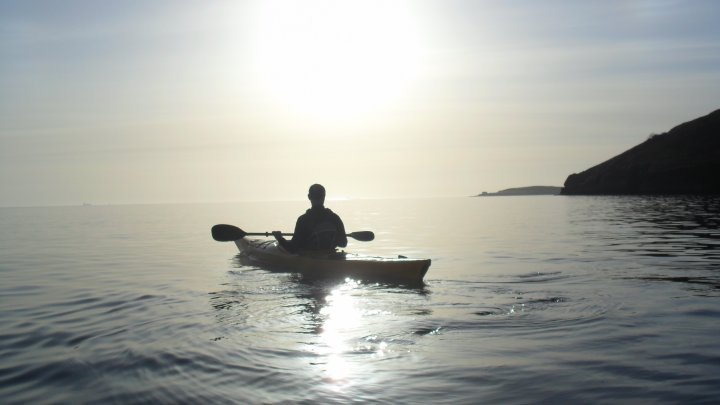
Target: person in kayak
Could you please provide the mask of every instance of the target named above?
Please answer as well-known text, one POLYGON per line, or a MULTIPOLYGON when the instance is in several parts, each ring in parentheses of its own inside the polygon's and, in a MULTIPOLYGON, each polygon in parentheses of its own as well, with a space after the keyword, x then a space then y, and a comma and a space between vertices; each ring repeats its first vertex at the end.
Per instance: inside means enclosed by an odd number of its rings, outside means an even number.
POLYGON ((287 241, 278 230, 272 233, 282 248, 292 253, 311 252, 315 253, 319 252, 326 253, 332 252, 338 247, 347 247, 347 241, 346 232, 342 221, 339 216, 324 206, 326 192, 324 187, 319 184, 314 184, 309 188, 308 198, 311 203, 311 208, 298 218, 292 239, 287 241))

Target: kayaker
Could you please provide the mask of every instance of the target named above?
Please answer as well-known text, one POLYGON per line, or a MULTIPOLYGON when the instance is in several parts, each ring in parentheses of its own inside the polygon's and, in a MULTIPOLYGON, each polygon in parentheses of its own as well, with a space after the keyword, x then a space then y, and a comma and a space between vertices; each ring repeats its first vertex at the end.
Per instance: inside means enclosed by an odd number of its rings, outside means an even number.
POLYGON ((316 253, 320 252, 325 253, 334 251, 338 247, 347 247, 347 241, 346 232, 342 221, 339 216, 324 206, 326 192, 324 187, 319 184, 314 184, 309 188, 308 197, 311 203, 311 208, 298 218, 292 239, 287 241, 278 230, 272 233, 282 248, 292 253, 300 253, 307 252, 316 253))

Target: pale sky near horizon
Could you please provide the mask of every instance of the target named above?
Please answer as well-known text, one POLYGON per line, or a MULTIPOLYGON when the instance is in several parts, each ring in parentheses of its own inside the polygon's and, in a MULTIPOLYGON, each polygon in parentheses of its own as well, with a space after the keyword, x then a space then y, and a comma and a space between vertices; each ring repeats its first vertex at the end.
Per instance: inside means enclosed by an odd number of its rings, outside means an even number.
POLYGON ((333 0, 283 1, 186 1, 0 0, 0 206, 226 201, 303 199, 310 183, 324 183, 331 198, 466 196, 518 186, 561 185, 569 174, 585 170, 661 132, 720 108, 720 2, 699 0, 517 1, 347 1, 333 0))

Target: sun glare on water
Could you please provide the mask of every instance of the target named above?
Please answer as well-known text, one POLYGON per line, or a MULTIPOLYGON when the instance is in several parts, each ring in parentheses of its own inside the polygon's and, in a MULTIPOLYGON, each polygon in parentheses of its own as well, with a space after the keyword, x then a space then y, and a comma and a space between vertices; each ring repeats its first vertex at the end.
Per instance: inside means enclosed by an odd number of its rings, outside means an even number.
POLYGON ((272 100, 298 113, 333 119, 350 117, 387 106, 402 97, 410 84, 419 72, 419 38, 416 21, 411 13, 411 3, 404 1, 356 1, 314 0, 301 2, 275 1, 263 1, 256 10, 253 43, 253 56, 259 84, 272 100))
POLYGON ((368 360, 382 358, 391 350, 388 343, 383 340, 371 335, 369 328, 369 323, 374 317, 388 314, 383 311, 364 308, 361 287, 361 282, 348 278, 344 282, 332 290, 324 299, 319 314, 322 319, 322 324, 320 330, 318 345, 313 346, 313 351, 318 357, 317 364, 322 367, 322 371, 329 388, 335 391, 342 391, 352 385, 365 382, 360 376, 372 374, 373 362, 368 360), (358 358, 357 354, 366 355, 358 358))

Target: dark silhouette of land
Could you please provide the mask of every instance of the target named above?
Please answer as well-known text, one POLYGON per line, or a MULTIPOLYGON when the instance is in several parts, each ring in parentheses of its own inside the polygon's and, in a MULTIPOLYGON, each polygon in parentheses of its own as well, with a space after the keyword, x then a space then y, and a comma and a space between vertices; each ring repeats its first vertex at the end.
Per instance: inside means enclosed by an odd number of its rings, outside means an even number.
POLYGON ((580 173, 570 175, 565 182, 562 194, 567 195, 680 194, 720 194, 720 109, 705 116, 682 124, 663 134, 652 135, 644 142, 619 155, 580 173))
POLYGON ((476 196, 482 197, 489 196, 513 196, 536 195, 556 195, 560 194, 562 187, 550 186, 531 186, 527 187, 511 188, 492 193, 484 192, 476 196))

